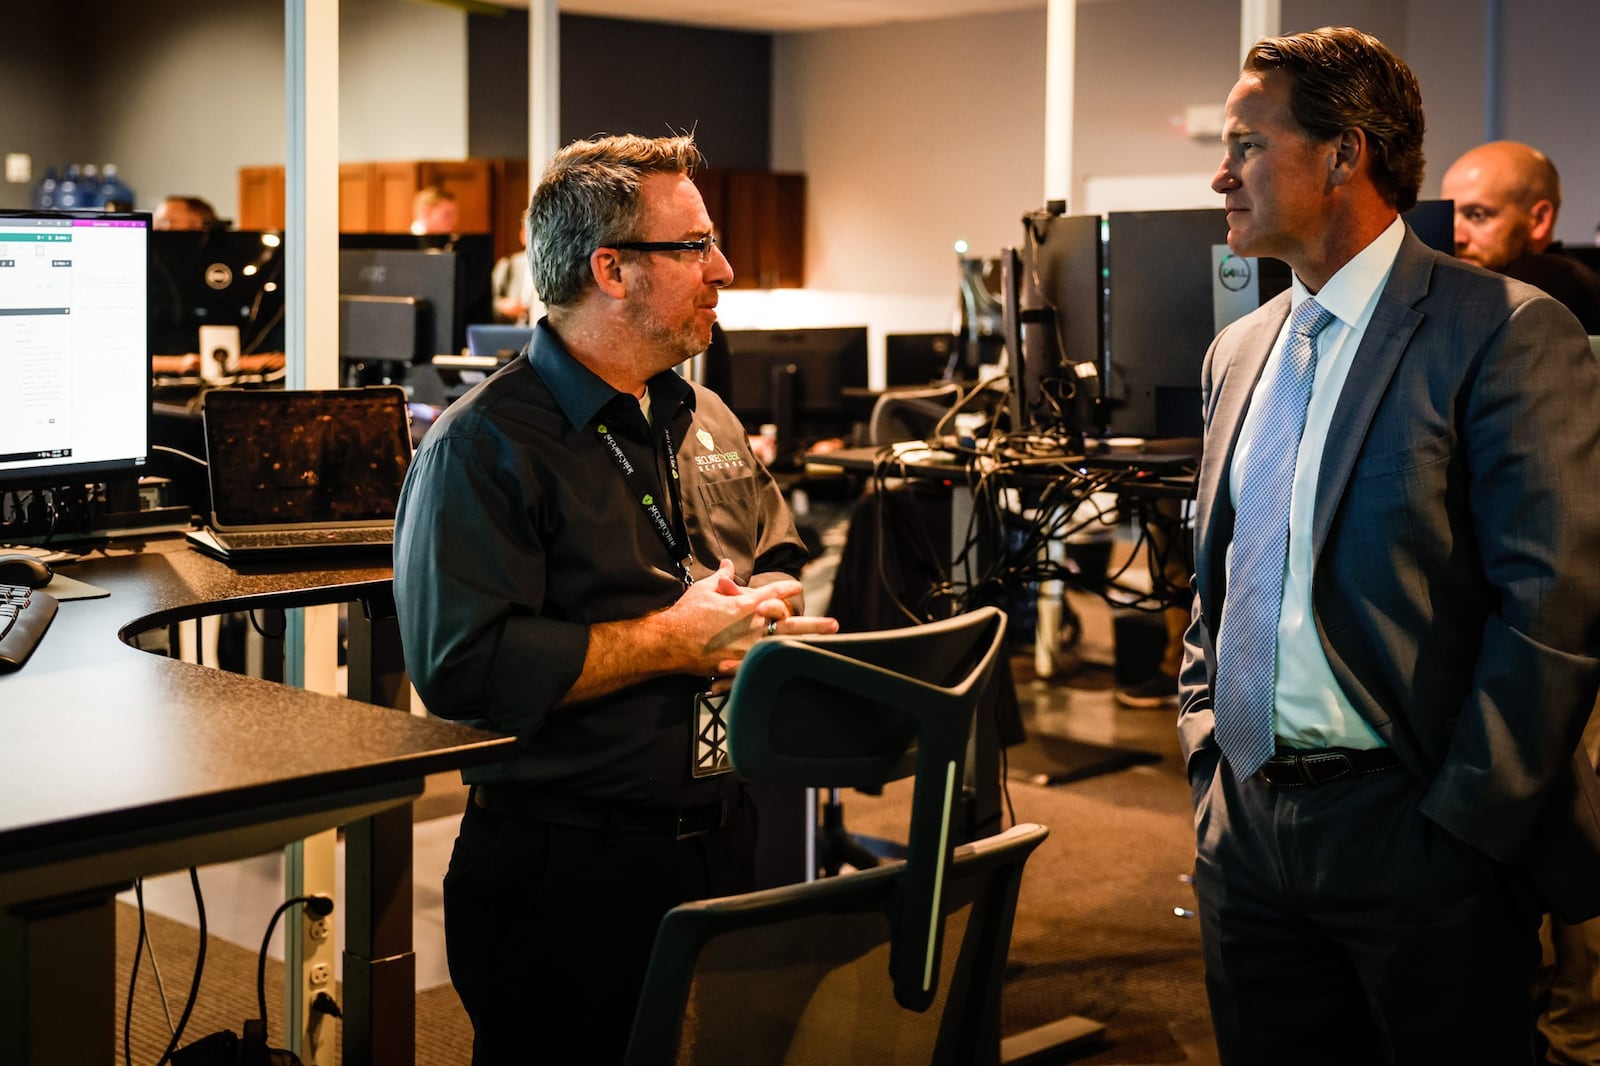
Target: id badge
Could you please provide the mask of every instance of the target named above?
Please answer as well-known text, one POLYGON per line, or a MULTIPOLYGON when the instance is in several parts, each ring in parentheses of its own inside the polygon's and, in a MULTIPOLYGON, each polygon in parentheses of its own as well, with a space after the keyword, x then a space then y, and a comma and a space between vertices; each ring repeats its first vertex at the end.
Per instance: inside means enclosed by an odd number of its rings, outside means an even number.
POLYGON ((732 769, 727 747, 727 731, 723 713, 729 694, 714 695, 708 692, 696 693, 694 704, 694 739, 691 752, 691 773, 693 778, 703 778, 727 773, 732 769))

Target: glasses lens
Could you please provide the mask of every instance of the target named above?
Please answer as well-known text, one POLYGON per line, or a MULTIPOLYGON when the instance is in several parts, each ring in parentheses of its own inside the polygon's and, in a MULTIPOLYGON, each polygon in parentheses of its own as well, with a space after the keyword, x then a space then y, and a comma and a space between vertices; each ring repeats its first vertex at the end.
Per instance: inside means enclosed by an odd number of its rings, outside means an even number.
POLYGON ((715 245, 716 241, 715 236, 711 234, 707 234, 700 243, 699 256, 699 262, 704 263, 709 261, 712 249, 715 245))

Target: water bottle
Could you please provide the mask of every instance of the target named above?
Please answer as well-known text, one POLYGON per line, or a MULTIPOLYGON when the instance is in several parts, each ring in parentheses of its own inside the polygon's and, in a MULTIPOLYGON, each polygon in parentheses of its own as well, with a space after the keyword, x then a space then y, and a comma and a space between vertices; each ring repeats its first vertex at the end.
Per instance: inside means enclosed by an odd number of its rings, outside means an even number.
POLYGON ((69 164, 65 169, 63 176, 58 182, 56 189, 56 207, 64 210, 77 208, 81 205, 79 189, 80 171, 78 164, 69 164))
POLYGON ((120 178, 116 163, 108 163, 104 165, 100 194, 101 207, 129 212, 135 206, 135 190, 120 178))
POLYGON ((98 209, 101 205, 102 201, 101 183, 97 166, 91 163, 83 165, 78 185, 78 203, 80 208, 98 209))
POLYGON ((43 177, 35 185, 33 195, 33 208, 43 210, 48 210, 55 207, 58 181, 55 166, 46 166, 43 177))

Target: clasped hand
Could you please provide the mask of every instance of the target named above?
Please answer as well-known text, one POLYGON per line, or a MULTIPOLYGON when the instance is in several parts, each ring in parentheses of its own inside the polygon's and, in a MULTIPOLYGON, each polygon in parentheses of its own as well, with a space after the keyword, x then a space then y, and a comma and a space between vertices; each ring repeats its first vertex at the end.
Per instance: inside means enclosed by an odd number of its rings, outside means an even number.
POLYGON ((780 635, 827 634, 837 632, 837 622, 832 618, 794 614, 789 601, 799 602, 803 590, 799 581, 786 578, 758 586, 740 586, 734 579, 734 563, 724 559, 715 573, 692 584, 668 613, 676 615, 686 644, 696 658, 692 672, 717 677, 717 689, 725 689, 732 674, 756 642, 768 634, 769 624, 780 635))

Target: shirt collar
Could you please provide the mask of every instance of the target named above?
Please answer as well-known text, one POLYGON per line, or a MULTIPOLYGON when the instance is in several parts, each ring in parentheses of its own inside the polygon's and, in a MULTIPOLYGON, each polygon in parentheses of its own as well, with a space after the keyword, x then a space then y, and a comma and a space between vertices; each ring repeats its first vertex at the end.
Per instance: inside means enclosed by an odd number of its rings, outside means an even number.
MULTIPOLYGON (((570 354, 549 324, 547 317, 538 322, 528 356, 529 361, 549 389, 563 413, 574 428, 583 428, 589 425, 608 404, 623 394, 605 382, 570 354)), ((672 369, 655 374, 647 383, 657 418, 676 410, 683 404, 694 407, 693 388, 672 369)), ((629 400, 637 411, 637 401, 629 395, 629 400)))
MULTIPOLYGON (((1389 226, 1334 274, 1315 296, 1319 304, 1346 325, 1356 325, 1365 319, 1376 295, 1386 282, 1404 237, 1405 223, 1397 217, 1389 226)), ((1312 294, 1295 275, 1292 282, 1292 306, 1297 307, 1312 294)))

